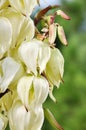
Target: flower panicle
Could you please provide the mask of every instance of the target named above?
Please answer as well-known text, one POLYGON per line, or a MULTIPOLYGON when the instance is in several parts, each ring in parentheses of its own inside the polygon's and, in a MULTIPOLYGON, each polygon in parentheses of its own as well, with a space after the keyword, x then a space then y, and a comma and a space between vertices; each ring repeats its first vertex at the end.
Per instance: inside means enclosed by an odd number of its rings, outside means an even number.
MULTIPOLYGON (((21 0, 17 1, 13 0, 2 0, 0 3, 0 130, 4 130, 6 129, 8 122, 10 130, 41 130, 44 120, 44 113, 43 104, 46 100, 49 95, 52 100, 56 102, 55 96, 54 98, 53 93, 54 86, 58 86, 56 87, 59 88, 59 86, 62 81, 64 70, 64 58, 59 49, 55 48, 55 43, 58 33, 58 36, 63 45, 68 45, 65 35, 63 27, 58 23, 55 22, 55 18, 60 15, 63 19, 69 20, 70 18, 62 10, 58 10, 53 14, 47 15, 48 11, 53 8, 54 9, 58 8, 58 6, 50 6, 42 10, 35 16, 34 20, 32 20, 31 15, 33 10, 37 4, 41 5, 39 0, 25 0, 21 1, 21 0), (37 24, 41 24, 41 20, 43 24, 40 30, 37 24), (20 121, 21 118, 21 123, 20 121)), ((62 130, 62 127, 58 123, 52 122, 56 120, 50 116, 51 120, 51 124, 58 125, 54 128, 59 128, 62 130)))

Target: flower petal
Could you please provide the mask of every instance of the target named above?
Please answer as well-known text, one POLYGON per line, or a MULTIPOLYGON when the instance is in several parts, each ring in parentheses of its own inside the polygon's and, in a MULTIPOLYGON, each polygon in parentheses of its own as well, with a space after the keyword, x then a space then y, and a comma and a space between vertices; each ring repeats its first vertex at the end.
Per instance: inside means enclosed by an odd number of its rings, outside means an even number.
POLYGON ((0 113, 0 130, 5 130, 5 129, 7 125, 8 121, 7 117, 0 113))
POLYGON ((27 109, 38 107, 42 105, 42 104, 46 99, 48 95, 49 91, 49 85, 46 79, 42 77, 27 76, 25 76, 21 78, 18 83, 17 90, 19 96, 22 102, 26 107, 27 109))
POLYGON ((8 57, 3 60, 1 66, 2 64, 2 68, 3 76, 1 77, 0 84, 0 92, 5 92, 5 91, 12 82, 15 78, 16 80, 20 77, 19 74, 17 78, 17 74, 19 73, 22 74, 19 72, 23 70, 21 70, 21 65, 15 61, 15 60, 10 57, 8 57))
MULTIPOLYGON (((29 77, 25 76, 21 78, 18 83, 17 89, 18 95, 20 98, 22 102, 25 106, 27 108, 28 108, 31 101, 30 100, 30 95, 29 97, 30 92, 31 84, 32 86, 33 76, 27 76, 29 77)), ((33 93, 34 93, 34 92, 33 91, 33 93)))
POLYGON ((12 7, 13 7, 18 11, 28 16, 32 13, 33 8, 36 6, 37 2, 36 0, 17 0, 19 1, 13 0, 9 0, 12 7))
POLYGON ((8 114, 9 124, 11 130, 28 130, 29 123, 30 117, 30 113, 26 111, 25 106, 24 108, 24 104, 23 106, 22 103, 18 100, 19 101, 15 101, 11 109, 10 109, 8 114))
POLYGON ((37 64, 38 52, 40 44, 40 42, 37 42, 37 43, 33 40, 29 42, 25 42, 20 46, 19 50, 19 54, 21 58, 27 67, 28 71, 30 71, 34 73, 36 76, 37 74, 37 64))
POLYGON ((44 119, 44 115, 43 108, 41 107, 37 107, 37 109, 33 110, 32 108, 31 113, 30 123, 28 129, 31 130, 41 130, 41 128, 43 124, 44 119), (34 124, 34 125, 33 126, 33 124, 34 124))
POLYGON ((12 27, 8 19, 4 17, 0 17, 0 58, 2 58, 2 57, 6 51, 10 48, 12 37, 12 27))
POLYGON ((33 72, 36 76, 37 74, 38 70, 40 74, 45 70, 46 66, 47 63, 50 57, 51 51, 50 52, 50 47, 45 43, 43 43, 43 42, 39 40, 34 39, 29 42, 26 42, 22 43, 22 44, 19 49, 19 54, 21 58, 27 67, 29 73, 30 71, 33 72), (36 69, 38 68, 39 70, 36 69))
POLYGON ((34 106, 38 105, 36 106, 40 105, 39 106, 42 104, 43 104, 47 97, 49 92, 49 85, 47 81, 44 77, 40 76, 41 77, 34 77, 33 83, 34 89, 35 100, 34 103, 35 105, 34 106))
POLYGON ((26 108, 22 104, 20 100, 16 100, 18 101, 15 101, 13 105, 8 114, 9 124, 11 130, 41 130, 42 125, 44 120, 44 113, 42 107, 38 108, 33 110, 34 109, 26 110, 26 108))
POLYGON ((46 71, 45 72, 47 77, 51 84, 56 85, 58 88, 59 86, 59 84, 63 75, 64 69, 64 59, 61 53, 58 49, 54 48, 55 49, 51 49, 51 57, 46 67, 46 71))
POLYGON ((42 43, 42 44, 39 50, 38 59, 38 65, 40 69, 39 68, 40 74, 45 70, 46 66, 47 63, 50 58, 50 54, 51 54, 50 48, 46 43, 42 43))
POLYGON ((4 16, 4 17, 8 18, 12 26, 12 43, 11 48, 15 48, 16 45, 18 45, 26 39, 31 40, 33 38, 35 30, 34 28, 34 24, 32 20, 30 18, 26 18, 26 17, 19 13, 11 7, 9 8, 4 9, 0 12, 0 16, 4 16))

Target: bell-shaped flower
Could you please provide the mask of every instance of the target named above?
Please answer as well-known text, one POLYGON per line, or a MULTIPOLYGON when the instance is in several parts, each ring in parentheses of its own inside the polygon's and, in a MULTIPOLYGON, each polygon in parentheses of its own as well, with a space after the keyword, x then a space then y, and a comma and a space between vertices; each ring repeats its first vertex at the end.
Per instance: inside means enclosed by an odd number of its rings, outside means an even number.
POLYGON ((51 85, 55 85, 55 86, 59 87, 59 85, 62 79, 64 70, 64 59, 61 53, 58 49, 54 48, 55 49, 51 49, 51 56, 46 66, 45 73, 47 78, 51 85))
POLYGON ((5 129, 7 125, 8 121, 7 117, 0 113, 0 130, 5 130, 5 129))
POLYGON ((8 57, 4 59, 0 62, 0 69, 1 69, 0 73, 1 71, 0 76, 0 91, 1 93, 5 92, 8 87, 11 83, 16 81, 21 77, 23 72, 23 68, 22 68, 21 64, 17 63, 15 60, 10 57, 8 57))
POLYGON ((3 56, 10 47, 12 38, 12 27, 9 20, 8 19, 4 17, 0 17, 0 58, 4 57, 3 56))
MULTIPOLYGON (((16 10, 11 7, 7 7, 9 8, 6 8, 0 11, 0 15, 1 17, 5 17, 8 18, 11 24, 12 28, 12 37, 11 48, 16 48, 14 47, 18 45, 16 44, 19 44, 26 39, 31 40, 33 38, 35 31, 34 23, 33 22, 30 17, 28 18, 27 18, 21 14, 16 11, 16 10)), ((4 42, 4 39, 3 40, 4 42)))
POLYGON ((9 5, 9 1, 7 0, 0 0, 0 9, 7 7, 9 5))
POLYGON ((15 0, 9 0, 10 3, 12 7, 13 7, 18 11, 22 13, 27 16, 30 16, 34 7, 37 5, 37 0, 17 0, 19 1, 15 0))
POLYGON ((22 61, 24 62, 27 67, 27 71, 29 72, 33 72, 36 76, 39 71, 40 74, 45 70, 46 66, 46 65, 50 57, 50 47, 45 43, 39 40, 34 39, 29 42, 26 42, 26 41, 22 43, 20 47, 19 48, 19 56, 20 56, 22 61))
POLYGON ((41 130, 42 125, 44 120, 44 115, 42 107, 39 108, 33 111, 32 109, 28 110, 26 110, 25 106, 22 104, 20 100, 16 100, 18 101, 15 101, 11 109, 9 110, 8 115, 10 130, 41 130))
POLYGON ((49 91, 49 85, 47 81, 44 77, 40 76, 41 77, 29 76, 25 76, 21 78, 18 83, 17 89, 18 95, 22 102, 25 106, 27 109, 28 109, 41 106, 44 102, 46 99, 48 95, 49 91))

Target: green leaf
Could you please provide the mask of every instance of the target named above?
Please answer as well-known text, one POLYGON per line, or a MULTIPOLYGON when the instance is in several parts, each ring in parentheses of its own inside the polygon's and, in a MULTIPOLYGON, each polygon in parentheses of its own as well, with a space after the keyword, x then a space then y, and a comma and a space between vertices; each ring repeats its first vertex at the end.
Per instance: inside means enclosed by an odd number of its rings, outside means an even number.
POLYGON ((45 116, 51 125, 57 130, 64 130, 56 120, 55 118, 49 109, 44 108, 44 112, 45 116))

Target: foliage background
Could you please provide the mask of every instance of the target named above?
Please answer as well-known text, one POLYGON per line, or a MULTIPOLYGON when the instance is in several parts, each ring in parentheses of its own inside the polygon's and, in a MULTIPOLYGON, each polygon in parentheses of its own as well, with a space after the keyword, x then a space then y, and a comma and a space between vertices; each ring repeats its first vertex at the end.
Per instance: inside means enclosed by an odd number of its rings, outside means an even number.
MULTIPOLYGON (((64 129, 65 130, 86 130, 86 13, 85 0, 62 0, 61 3, 62 10, 68 14, 71 18, 71 20, 69 21, 62 20, 61 18, 56 19, 63 26, 66 33, 67 39, 69 44, 68 47, 65 47, 59 43, 58 39, 56 40, 57 46, 61 50, 65 60, 65 67, 64 80, 64 84, 61 84, 60 88, 58 89, 55 88, 54 90, 54 94, 57 100, 57 102, 56 104, 48 98, 48 99, 44 105, 44 106, 49 108, 52 112, 58 121, 64 129)), ((42 130, 56 130, 47 122, 49 121, 45 120, 42 130)))

